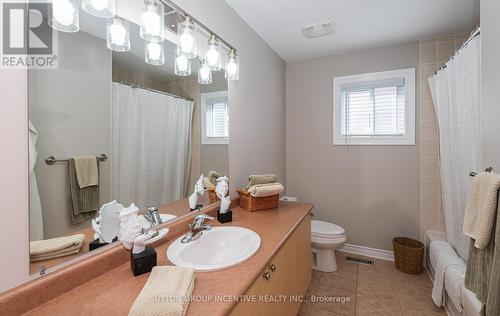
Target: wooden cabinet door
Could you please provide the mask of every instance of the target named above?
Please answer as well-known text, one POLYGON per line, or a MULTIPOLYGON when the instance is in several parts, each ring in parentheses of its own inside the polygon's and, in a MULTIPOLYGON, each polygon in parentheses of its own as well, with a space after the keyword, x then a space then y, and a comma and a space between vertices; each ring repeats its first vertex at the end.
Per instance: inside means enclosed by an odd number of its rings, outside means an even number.
POLYGON ((257 316, 288 316, 297 314, 301 304, 297 298, 301 295, 305 295, 311 279, 311 255, 310 240, 311 218, 308 216, 301 221, 297 228, 270 262, 268 266, 261 273, 258 278, 247 292, 246 295, 250 296, 255 295, 259 301, 255 302, 239 302, 232 311, 230 315, 257 316), (262 275, 266 272, 270 272, 270 279, 266 280, 262 275))
POLYGON ((263 273, 267 271, 267 269, 265 269, 254 282, 245 295, 249 297, 257 297, 257 302, 246 301, 242 301, 237 304, 230 314, 230 315, 235 316, 263 316, 270 315, 268 312, 268 304, 263 301, 259 301, 259 296, 268 294, 270 280, 266 280, 263 276, 263 273))

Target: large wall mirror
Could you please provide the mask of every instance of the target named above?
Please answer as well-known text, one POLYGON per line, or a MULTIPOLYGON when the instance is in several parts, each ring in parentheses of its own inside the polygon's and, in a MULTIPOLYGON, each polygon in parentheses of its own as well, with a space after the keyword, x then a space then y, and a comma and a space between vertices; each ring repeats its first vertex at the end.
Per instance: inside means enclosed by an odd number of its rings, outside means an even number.
MULTIPOLYGON (((102 227, 106 219, 101 217, 99 211, 103 206, 114 208, 116 204, 105 204, 114 201, 126 207, 133 203, 141 209, 143 229, 147 229, 158 223, 158 217, 152 216, 153 208, 158 208, 161 222, 173 221, 180 216, 192 212, 187 200, 201 174, 208 176, 211 171, 228 176, 229 102, 224 69, 212 72, 212 83, 198 84, 198 70, 203 62, 198 58, 190 59, 191 75, 179 76, 175 74, 176 43, 164 40, 164 65, 154 65, 144 62, 146 53, 154 58, 160 52, 154 47, 147 51, 137 24, 128 21, 131 51, 118 52, 108 49, 106 39, 106 20, 92 16, 81 10, 80 15, 80 31, 73 33, 58 32, 58 69, 29 70, 30 241, 30 273, 35 274, 116 241, 118 236, 102 227)), ((216 196, 209 191, 198 200, 199 208, 217 201, 216 196)), ((175 27, 177 17, 166 15, 166 26, 175 27)), ((213 180, 207 177, 203 181, 205 189, 212 190, 213 180)), ((117 223, 116 219, 105 223, 115 233, 117 223)))

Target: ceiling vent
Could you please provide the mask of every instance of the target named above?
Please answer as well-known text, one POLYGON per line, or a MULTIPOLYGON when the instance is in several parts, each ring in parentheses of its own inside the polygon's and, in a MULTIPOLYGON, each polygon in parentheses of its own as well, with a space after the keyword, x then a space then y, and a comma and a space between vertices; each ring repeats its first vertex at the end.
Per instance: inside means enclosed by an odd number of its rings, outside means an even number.
POLYGON ((325 36, 332 34, 336 31, 336 27, 334 22, 327 21, 325 22, 316 23, 304 26, 302 30, 303 33, 306 38, 315 38, 325 36))

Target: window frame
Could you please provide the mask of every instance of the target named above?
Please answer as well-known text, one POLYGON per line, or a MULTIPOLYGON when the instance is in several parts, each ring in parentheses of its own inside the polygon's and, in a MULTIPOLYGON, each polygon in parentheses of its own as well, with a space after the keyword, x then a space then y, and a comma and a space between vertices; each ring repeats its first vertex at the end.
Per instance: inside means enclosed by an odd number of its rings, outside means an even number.
POLYGON ((338 76, 333 78, 333 145, 416 145, 415 137, 416 115, 416 72, 414 68, 403 69, 362 74, 343 76, 338 76), (347 84, 384 80, 396 79, 397 78, 404 78, 405 82, 405 132, 403 136, 387 136, 383 135, 365 136, 342 136, 341 126, 342 104, 342 93, 341 89, 342 85, 347 84))
MULTIPOLYGON (((207 125, 206 118, 207 104, 207 100, 214 98, 227 98, 228 115, 229 117, 229 106, 228 91, 226 90, 224 91, 208 92, 200 94, 201 112, 201 144, 206 145, 229 145, 229 137, 207 137, 207 133, 206 129, 207 125)), ((228 128, 229 131, 229 125, 228 128)))

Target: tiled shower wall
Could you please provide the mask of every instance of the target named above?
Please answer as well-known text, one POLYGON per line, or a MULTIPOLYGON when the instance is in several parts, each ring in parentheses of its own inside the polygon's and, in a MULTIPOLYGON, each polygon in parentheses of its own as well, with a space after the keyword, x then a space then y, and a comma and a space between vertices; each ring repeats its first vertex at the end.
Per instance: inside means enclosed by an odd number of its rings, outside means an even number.
POLYGON ((432 76, 441 67, 445 64, 468 37, 470 33, 459 34, 421 41, 419 46, 420 52, 420 131, 421 191, 421 227, 420 232, 422 241, 425 241, 425 234, 427 230, 445 232, 445 226, 441 198, 441 189, 439 169, 439 142, 437 124, 435 111, 427 79, 432 76))

